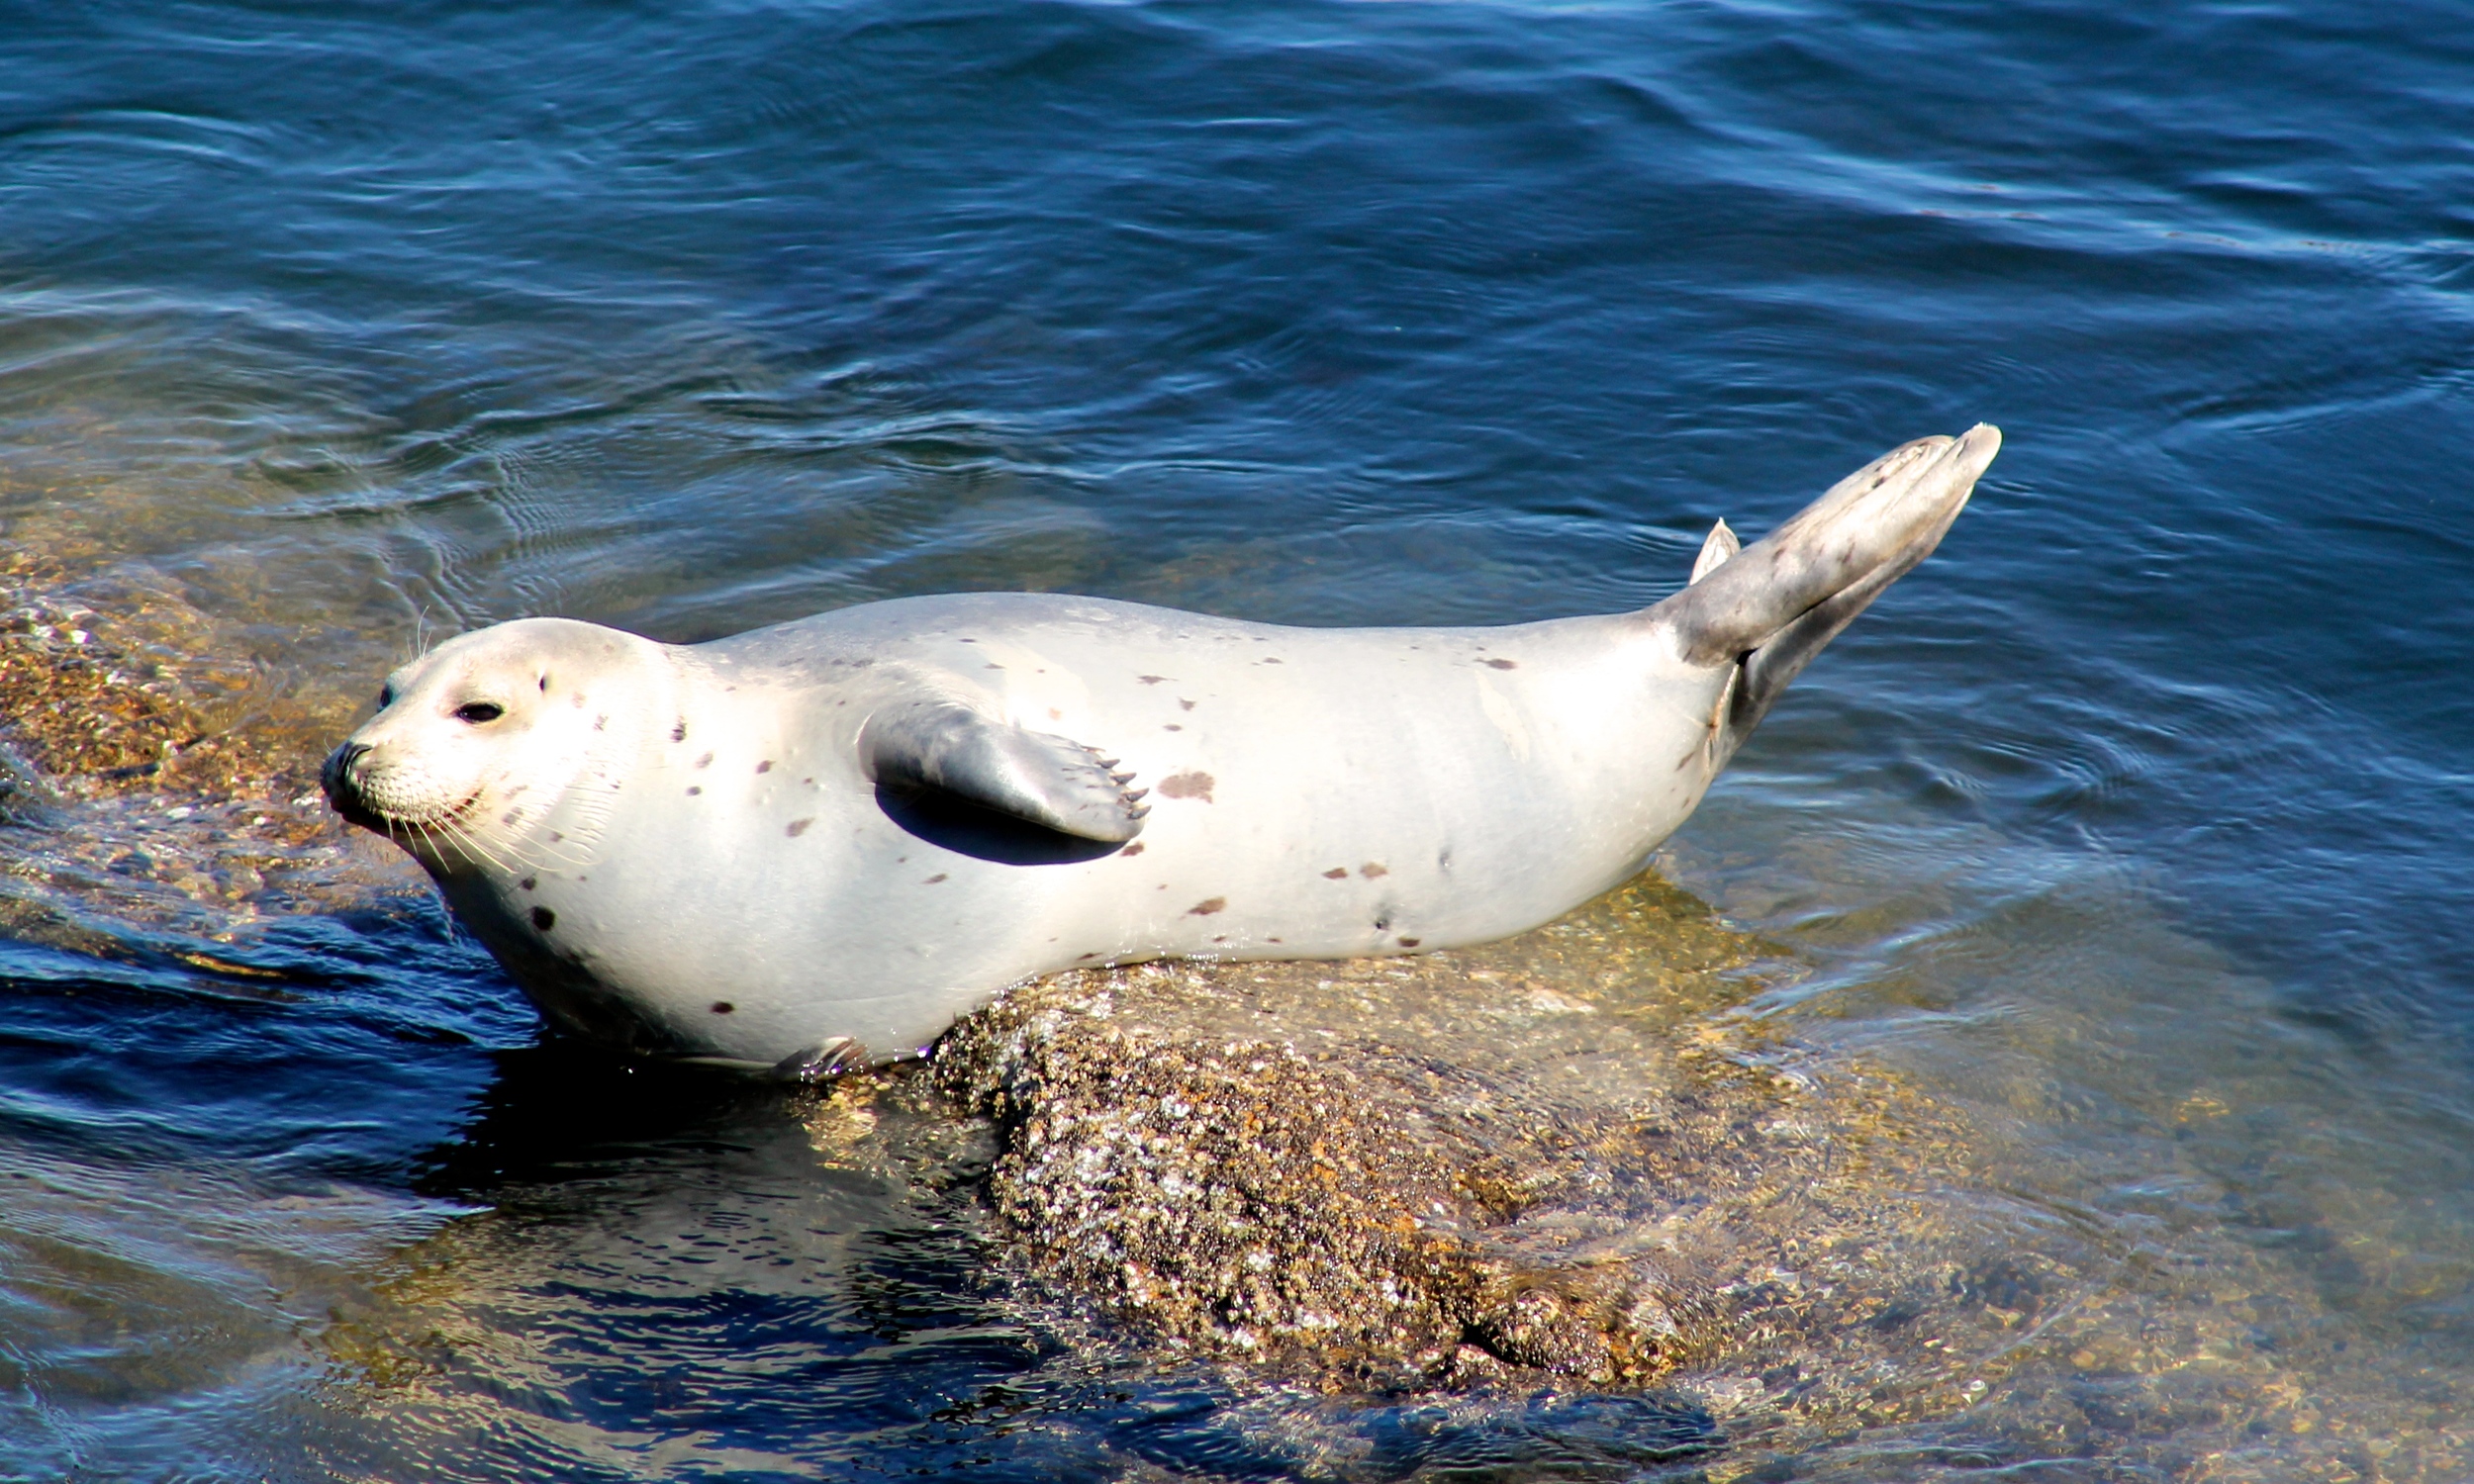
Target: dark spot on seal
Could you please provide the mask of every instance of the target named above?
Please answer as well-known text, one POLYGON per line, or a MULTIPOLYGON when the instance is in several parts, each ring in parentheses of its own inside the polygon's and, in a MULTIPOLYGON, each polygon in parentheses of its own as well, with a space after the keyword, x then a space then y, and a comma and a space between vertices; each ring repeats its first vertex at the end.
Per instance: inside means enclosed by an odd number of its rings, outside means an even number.
POLYGON ((607 714, 597 715, 594 725, 595 731, 601 731, 606 729, 609 719, 607 714))
POLYGON ((1439 870, 1448 872, 1452 865, 1452 851, 1448 846, 1439 851, 1437 858, 1437 865, 1439 870))
POLYGON ((1387 931, 1392 923, 1389 915, 1375 918, 1374 926, 1378 932, 1387 931))
POLYGON ((1136 678, 1139 684, 1149 686, 1163 683, 1170 678, 1154 675, 1141 675, 1136 678))
POLYGON ((754 771, 761 775, 769 772, 775 766, 771 760, 764 760, 759 762, 754 771))
POLYGON ((804 817, 791 821, 786 827, 786 835, 795 838, 805 832, 813 822, 812 817, 804 817))
POLYGON ((1000 670, 1004 668, 1002 665, 993 662, 989 662, 983 666, 988 669, 1000 670))
POLYGON ((924 880, 923 884, 933 884, 942 882, 948 880, 948 874, 940 873, 924 880))
POLYGON ((1179 703, 1184 710, 1189 711, 1193 709, 1196 703, 1191 699, 1180 698, 1179 703))
POLYGON ((1096 953, 1085 953, 1078 956, 1077 962, 1087 961, 1094 959, 1097 957, 1096 953))
POLYGON ((502 815, 502 824, 508 826, 515 826, 522 819, 522 811, 518 809, 511 809, 502 815))
POLYGON ((532 924, 539 931, 548 932, 555 926, 556 918, 555 913, 549 908, 537 905, 529 911, 529 917, 532 924))
POLYGON ((1380 863, 1367 862, 1360 869, 1360 875, 1367 879, 1375 879, 1389 875, 1387 868, 1380 863))
POLYGON ((563 832, 553 831, 549 834, 548 839, 553 843, 558 843, 563 842, 564 838, 563 832))
POLYGON ((670 738, 674 742, 685 742, 688 732, 688 725, 685 718, 681 718, 676 722, 670 738))
POLYGON ((1163 729, 1168 731, 1175 732, 1182 731, 1182 726, 1178 724, 1165 724, 1163 729))
POLYGON ((976 643, 977 639, 970 637, 959 637, 956 642, 965 643, 976 643))
POLYGON ((1205 916, 1215 914, 1223 910, 1227 904, 1225 897, 1213 897, 1204 900, 1188 909, 1188 915, 1201 915, 1205 916))
POLYGON ((1398 941, 1403 948, 1414 948, 1420 945, 1422 939, 1403 936, 1398 941))
POLYGON ((1210 941, 1217 943, 1223 943, 1227 941, 1227 935, 1214 935, 1210 941))
POLYGON ((1141 854, 1147 848, 1143 842, 1137 841, 1124 847, 1119 854, 1126 857, 1130 857, 1141 854))
POLYGON ((582 708, 587 702, 587 696, 580 691, 572 695, 571 703, 575 708, 582 708))
POLYGON ((714 754, 708 752, 698 759, 694 766, 699 769, 707 768, 714 762, 714 754))
POLYGON ((550 678, 543 674, 538 680, 538 688, 541 694, 547 694, 550 688, 550 678))
POLYGON ((1518 668, 1516 662, 1508 659, 1496 658, 1490 658, 1482 662, 1490 668, 1506 671, 1518 668))
POLYGON ((1212 789, 1215 782, 1210 774, 1198 772, 1186 772, 1169 776, 1161 781, 1157 787, 1161 795, 1172 798, 1198 798, 1207 803, 1212 801, 1212 789))
POLYGON ((1275 665, 1283 663, 1278 657, 1264 657, 1259 663, 1270 665, 1275 665))
POLYGON ((537 878, 528 875, 519 882, 521 889, 528 891, 535 889, 537 885, 537 878))
POLYGON ((701 794, 702 790, 701 786, 691 786, 685 790, 687 794, 691 796, 701 794))
POLYGON ((1345 880, 1349 875, 1349 870, 1345 866, 1331 869, 1321 874, 1326 880, 1345 880))
POLYGON ((712 1005, 712 1012, 717 1014, 732 1014, 735 1008, 732 1002, 724 1000, 716 1000, 712 1005))

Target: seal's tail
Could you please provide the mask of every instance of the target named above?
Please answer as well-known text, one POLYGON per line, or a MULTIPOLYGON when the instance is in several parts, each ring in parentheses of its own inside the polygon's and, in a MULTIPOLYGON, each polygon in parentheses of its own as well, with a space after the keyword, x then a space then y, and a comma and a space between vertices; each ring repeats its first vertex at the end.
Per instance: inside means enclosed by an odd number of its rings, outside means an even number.
POLYGON ((1716 760, 1730 756, 1795 675, 1883 591, 1935 549, 2000 446, 1999 429, 1980 423, 1957 438, 1935 436, 1902 445, 1850 476, 1763 538, 1740 549, 1722 521, 1705 546, 1690 585, 1642 615, 1672 628, 1680 654, 1693 665, 1740 665, 1716 760))

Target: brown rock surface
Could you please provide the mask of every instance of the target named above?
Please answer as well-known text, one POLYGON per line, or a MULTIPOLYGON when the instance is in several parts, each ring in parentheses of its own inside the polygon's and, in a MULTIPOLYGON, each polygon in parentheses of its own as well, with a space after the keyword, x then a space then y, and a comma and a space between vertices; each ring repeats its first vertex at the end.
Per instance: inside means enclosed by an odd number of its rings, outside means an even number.
POLYGON ((306 704, 293 697, 283 676, 250 657, 237 625, 190 604, 171 581, 134 562, 77 574, 17 548, 0 551, 0 764, 7 816, 19 823, 0 882, 0 930, 107 953, 113 940, 79 921, 91 909, 124 923, 177 924, 220 939, 264 916, 413 885, 415 875, 386 848, 354 839, 326 806, 317 788, 317 764, 343 717, 335 703, 306 704))
POLYGON ((1683 894, 1648 877, 1570 921, 1500 946, 1460 954, 1343 964, 1163 965, 1080 974, 1025 987, 956 1029, 934 1060, 937 1080, 1001 1130, 992 1198, 1040 1272, 1180 1347, 1261 1359, 1340 1384, 1458 1385, 1526 1373, 1597 1385, 1647 1383, 1680 1370, 1768 1375, 1764 1389, 1838 1390, 1880 1366, 1929 1359, 1986 1304, 1912 1226, 1967 1142, 1960 1119, 1885 1075, 1843 1067, 1823 1074, 1729 1008, 1782 968, 1757 940, 1727 930, 1683 894))

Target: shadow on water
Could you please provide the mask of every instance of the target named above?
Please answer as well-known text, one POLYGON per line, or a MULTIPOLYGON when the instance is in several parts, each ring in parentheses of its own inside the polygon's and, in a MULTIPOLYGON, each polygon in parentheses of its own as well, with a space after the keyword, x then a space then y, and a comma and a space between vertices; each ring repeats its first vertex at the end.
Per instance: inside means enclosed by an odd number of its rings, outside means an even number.
POLYGON ((489 1084, 456 1134, 418 1155, 412 1188, 439 1199, 488 1203, 510 1188, 549 1188, 564 1180, 586 1178, 643 1160, 666 1162, 714 1156, 728 1148, 731 1131, 753 1120, 784 1117, 785 1092, 746 1076, 660 1060, 632 1058, 567 1035, 545 1032, 537 1045, 494 1052, 489 1084))

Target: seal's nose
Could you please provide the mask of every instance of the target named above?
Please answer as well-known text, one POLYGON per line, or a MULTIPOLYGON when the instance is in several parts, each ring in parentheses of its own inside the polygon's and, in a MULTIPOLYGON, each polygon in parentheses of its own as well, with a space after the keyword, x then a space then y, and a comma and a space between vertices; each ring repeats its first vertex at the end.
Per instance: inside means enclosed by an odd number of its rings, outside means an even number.
POLYGON ((331 800, 339 798, 346 790, 356 790, 359 782, 355 770, 356 764, 373 749, 370 744, 347 740, 331 753, 322 771, 322 783, 331 800))

